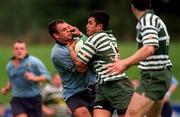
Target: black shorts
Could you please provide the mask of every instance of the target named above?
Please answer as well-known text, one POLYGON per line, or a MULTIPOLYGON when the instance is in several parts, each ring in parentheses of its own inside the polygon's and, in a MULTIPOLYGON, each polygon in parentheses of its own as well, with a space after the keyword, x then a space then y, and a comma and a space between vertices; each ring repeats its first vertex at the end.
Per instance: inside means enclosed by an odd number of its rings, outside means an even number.
POLYGON ((86 107, 87 107, 91 114, 93 110, 93 106, 96 92, 95 94, 95 85, 91 85, 90 87, 89 85, 89 88, 74 95, 67 99, 66 103, 73 114, 74 112, 77 108, 85 106, 86 107))
POLYGON ((11 101, 11 105, 13 116, 17 115, 21 113, 27 113, 28 117, 42 117, 42 100, 40 94, 39 96, 31 97, 32 98, 27 98, 13 97, 11 101))

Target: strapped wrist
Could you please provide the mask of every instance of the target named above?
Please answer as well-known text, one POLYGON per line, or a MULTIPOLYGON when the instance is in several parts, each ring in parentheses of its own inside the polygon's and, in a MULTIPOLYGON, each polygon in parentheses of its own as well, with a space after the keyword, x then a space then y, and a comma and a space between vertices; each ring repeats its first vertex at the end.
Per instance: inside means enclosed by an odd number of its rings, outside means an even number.
POLYGON ((171 92, 167 91, 169 92, 166 92, 165 96, 170 97, 171 97, 171 92))

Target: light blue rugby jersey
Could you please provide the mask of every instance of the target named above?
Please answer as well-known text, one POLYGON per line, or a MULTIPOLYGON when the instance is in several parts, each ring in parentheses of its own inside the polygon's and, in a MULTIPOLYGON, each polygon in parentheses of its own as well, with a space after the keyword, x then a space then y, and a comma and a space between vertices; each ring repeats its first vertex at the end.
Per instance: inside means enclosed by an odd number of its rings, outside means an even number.
POLYGON ((51 58, 54 65, 56 69, 60 75, 62 80, 63 88, 63 95, 65 100, 67 100, 69 97, 74 95, 75 94, 88 88, 89 85, 95 84, 95 74, 93 70, 91 69, 88 70, 87 73, 83 74, 79 74, 76 70, 75 65, 73 62, 69 53, 69 49, 63 44, 59 43, 56 43, 53 48, 51 52, 51 58))
POLYGON ((36 82, 31 81, 27 80, 24 76, 24 74, 26 71, 31 72, 36 76, 42 75, 46 77, 49 81, 50 79, 50 75, 45 66, 42 62, 42 61, 35 57, 30 55, 27 55, 21 62, 18 68, 19 69, 15 69, 14 64, 13 66, 12 60, 8 62, 7 66, 7 70, 10 82, 12 85, 12 96, 15 97, 33 97, 39 95, 40 95, 40 87, 38 83, 36 82))

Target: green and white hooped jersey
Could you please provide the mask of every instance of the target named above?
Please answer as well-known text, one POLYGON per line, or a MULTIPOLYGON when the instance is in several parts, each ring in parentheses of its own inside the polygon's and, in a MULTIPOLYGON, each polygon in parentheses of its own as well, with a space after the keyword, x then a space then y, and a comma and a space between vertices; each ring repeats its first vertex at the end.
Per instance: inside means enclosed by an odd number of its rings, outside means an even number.
POLYGON ((145 14, 142 16, 137 24, 136 28, 137 30, 137 35, 136 39, 138 43, 139 48, 140 48, 144 45, 152 45, 156 47, 155 53, 151 56, 149 57, 145 60, 140 62, 139 66, 138 67, 143 70, 158 70, 173 66, 169 58, 168 54, 169 46, 169 42, 170 38, 168 34, 167 29, 165 25, 161 19, 152 12, 154 11, 147 10, 145 14))
POLYGON ((96 78, 97 78, 96 82, 100 83, 100 84, 104 82, 117 80, 121 79, 125 77, 125 73, 117 75, 108 74, 107 71, 106 65, 113 62, 112 60, 119 56, 118 50, 117 47, 117 43, 116 39, 110 31, 107 31, 103 32, 97 33, 89 37, 82 47, 78 53, 78 57, 83 63, 88 64, 88 63, 91 59, 93 61, 93 65, 96 71, 96 78))

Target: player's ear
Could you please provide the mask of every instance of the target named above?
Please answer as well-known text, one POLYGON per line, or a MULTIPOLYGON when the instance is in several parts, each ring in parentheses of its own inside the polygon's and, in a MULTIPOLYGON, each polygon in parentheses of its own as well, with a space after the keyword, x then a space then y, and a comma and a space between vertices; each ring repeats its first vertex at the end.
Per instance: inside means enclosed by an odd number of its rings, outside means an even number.
POLYGON ((103 28, 103 24, 98 24, 98 26, 97 26, 99 30, 102 30, 103 28))
POLYGON ((54 33, 53 36, 55 39, 59 38, 59 34, 58 33, 54 33))

